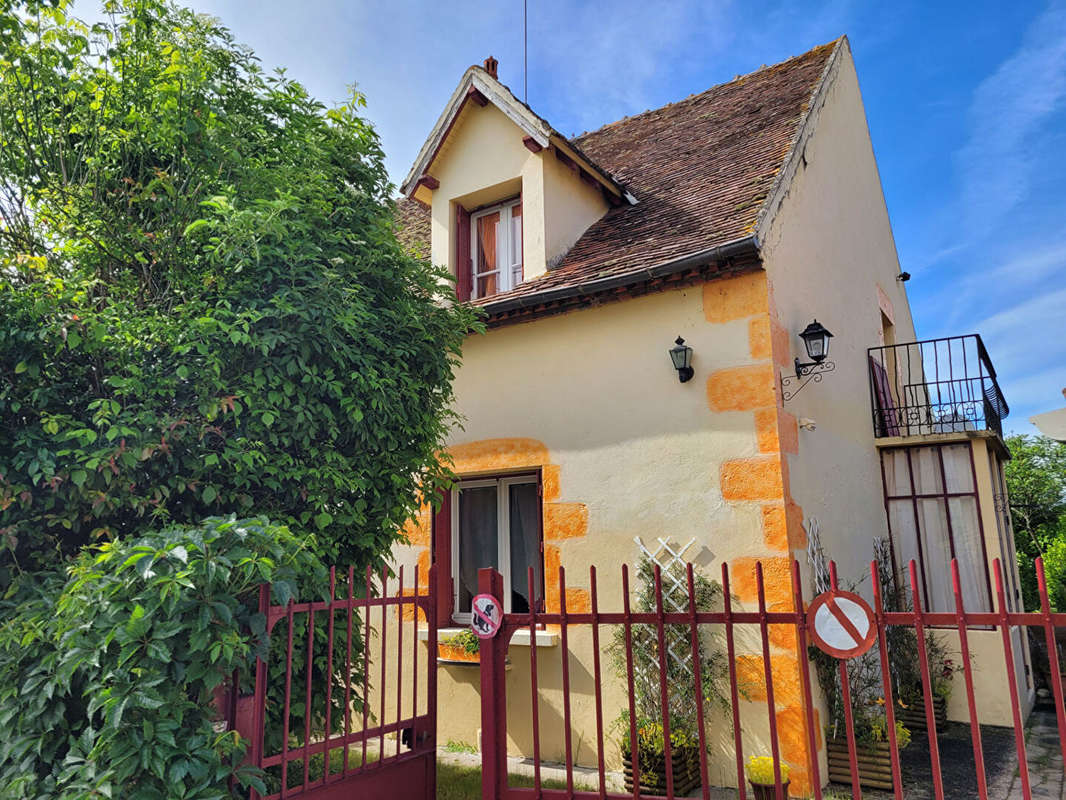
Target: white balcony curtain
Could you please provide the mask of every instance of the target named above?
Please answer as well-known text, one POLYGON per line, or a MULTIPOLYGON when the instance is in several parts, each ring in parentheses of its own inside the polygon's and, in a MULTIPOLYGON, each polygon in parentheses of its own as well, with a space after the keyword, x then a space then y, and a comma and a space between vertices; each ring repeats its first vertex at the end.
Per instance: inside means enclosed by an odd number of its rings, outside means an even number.
POLYGON ((885 450, 882 455, 887 497, 887 506, 892 538, 899 567, 908 586, 909 582, 907 565, 912 558, 919 563, 919 584, 925 610, 938 612, 954 612, 955 606, 951 575, 952 541, 958 564, 965 608, 969 611, 991 611, 986 567, 968 444, 885 450))

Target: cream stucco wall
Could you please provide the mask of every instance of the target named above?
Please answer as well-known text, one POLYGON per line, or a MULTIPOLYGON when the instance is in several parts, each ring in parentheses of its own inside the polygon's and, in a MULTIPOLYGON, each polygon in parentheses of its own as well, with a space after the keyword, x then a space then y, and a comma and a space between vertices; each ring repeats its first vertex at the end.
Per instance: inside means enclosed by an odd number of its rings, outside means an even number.
POLYGON ((589 186, 579 176, 577 169, 568 167, 551 153, 545 151, 542 156, 544 181, 545 235, 546 258, 549 268, 560 260, 588 227, 606 213, 608 207, 602 192, 589 186))
MULTIPOLYGON (((697 540, 689 554, 709 578, 718 578, 723 561, 732 564, 738 608, 755 609, 753 559, 762 558, 768 562, 768 603, 778 611, 790 607, 784 539, 784 499, 781 493, 777 437, 752 411, 775 406, 766 333, 768 316, 765 274, 757 272, 493 330, 467 340, 455 387, 464 428, 453 433, 450 447, 461 475, 534 465, 545 469, 545 552, 549 611, 553 602, 550 584, 560 563, 566 567, 569 609, 588 609, 589 565, 598 565, 600 610, 621 609, 620 564, 637 562, 636 535, 651 543, 660 536, 678 543, 697 540), (667 352, 677 334, 693 347, 694 380, 680 384, 667 352)), ((476 743, 481 721, 476 669, 442 665, 439 670, 439 739, 476 743)), ((595 764, 590 630, 573 628, 570 641, 576 760, 595 764)), ((562 758, 560 647, 540 647, 541 733, 545 757, 562 758)), ((510 752, 530 753, 528 647, 512 643, 508 717, 510 752)), ((778 712, 798 719, 794 646, 786 632, 772 631, 778 712)), ((769 750, 767 711, 756 688, 751 702, 742 703, 742 727, 748 752, 769 750)), ((707 726, 723 740, 711 767, 715 783, 735 783, 730 724, 723 716, 707 726)), ((740 680, 762 682, 756 630, 738 630, 740 680)), ((605 660, 603 685, 606 721, 614 720, 624 705, 624 685, 605 660)), ((408 569, 428 561, 428 534, 413 533, 411 546, 396 548, 397 561, 408 569)), ((608 735, 607 762, 618 767, 617 730, 608 735)), ((802 762, 794 744, 785 757, 802 762)))
POLYGON ((777 319, 786 334, 780 342, 788 348, 781 361, 783 374, 793 374, 792 359, 808 360, 798 333, 815 317, 833 333, 829 357, 837 367, 820 382, 810 382, 785 408, 792 416, 814 420, 816 431, 801 430, 799 452, 789 457, 789 473, 792 496, 807 516, 818 520, 826 554, 837 561, 841 578, 857 579, 869 573, 873 538, 887 536, 879 460, 873 438, 866 348, 881 344, 881 308, 879 288, 892 306, 896 342, 916 339, 903 283, 896 280, 900 268, 868 131, 856 74, 849 50, 842 49, 822 102, 810 110, 816 116, 813 134, 803 143, 803 158, 762 245, 777 319))
POLYGON ((605 213, 607 205, 600 190, 581 180, 576 169, 569 168, 557 159, 551 147, 534 154, 523 143, 524 134, 519 127, 492 103, 482 107, 469 101, 463 107, 431 166, 431 173, 440 185, 430 192, 422 188, 420 197, 431 196, 431 257, 434 264, 447 265, 455 274, 456 203, 470 210, 521 194, 523 202, 523 276, 528 280, 544 273, 552 262, 559 259, 589 226, 605 213))
MULTIPOLYGON (((852 58, 846 48, 831 74, 826 93, 812 109, 815 119, 813 134, 802 143, 802 160, 761 245, 770 284, 772 313, 786 335, 775 341, 775 357, 784 375, 793 375, 792 358, 807 359, 798 333, 815 317, 834 333, 829 354, 837 368, 819 383, 812 382, 784 407, 790 415, 815 421, 816 431, 800 430, 798 452, 787 457, 790 495, 807 519, 817 519, 826 556, 836 560, 842 580, 863 580, 860 590, 869 597, 872 540, 888 535, 879 458, 872 427, 867 348, 883 344, 882 314, 893 323, 890 335, 895 343, 917 339, 903 283, 895 279, 900 270, 852 58), (778 345, 788 346, 779 359, 778 345)), ((1002 653, 988 636, 979 634, 971 638, 981 720, 988 724, 1011 725, 1010 707, 1004 687, 1006 673, 1002 653)), ((990 559, 1000 554, 986 451, 987 436, 973 437, 984 534, 990 559)), ((952 719, 968 719, 961 679, 949 708, 952 719)), ((1025 702, 1024 674, 1019 672, 1025 702)), ((879 440, 882 447, 896 440, 879 440)))

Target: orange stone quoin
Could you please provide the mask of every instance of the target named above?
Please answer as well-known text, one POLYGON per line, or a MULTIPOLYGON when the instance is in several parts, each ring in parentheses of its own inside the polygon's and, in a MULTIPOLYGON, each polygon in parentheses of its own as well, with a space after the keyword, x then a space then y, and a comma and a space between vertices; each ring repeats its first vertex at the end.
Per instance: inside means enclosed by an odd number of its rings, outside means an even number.
POLYGON ((713 372, 709 377, 707 383, 708 404, 712 411, 749 411, 760 408, 772 407, 776 405, 776 382, 775 371, 770 361, 759 364, 728 368, 713 372))
POLYGON ((760 314, 766 314, 769 310, 769 296, 766 273, 762 271, 756 271, 730 278, 710 281, 703 285, 703 303, 705 319, 712 323, 724 323, 760 314))

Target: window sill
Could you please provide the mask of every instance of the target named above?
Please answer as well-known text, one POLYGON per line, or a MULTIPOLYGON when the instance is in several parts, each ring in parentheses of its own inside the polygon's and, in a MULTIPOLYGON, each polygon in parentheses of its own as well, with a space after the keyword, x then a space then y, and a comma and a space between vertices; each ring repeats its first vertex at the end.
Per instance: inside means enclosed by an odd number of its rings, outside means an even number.
MULTIPOLYGON (((552 631, 538 629, 535 633, 535 645, 539 648, 559 646, 559 633, 552 631)), ((517 646, 530 646, 531 638, 529 628, 525 628, 515 631, 509 644, 517 646)), ((437 630, 438 641, 446 637, 455 635, 470 630, 465 627, 442 627, 437 630)), ((428 641, 428 628, 420 626, 418 630, 418 637, 420 641, 428 641)))

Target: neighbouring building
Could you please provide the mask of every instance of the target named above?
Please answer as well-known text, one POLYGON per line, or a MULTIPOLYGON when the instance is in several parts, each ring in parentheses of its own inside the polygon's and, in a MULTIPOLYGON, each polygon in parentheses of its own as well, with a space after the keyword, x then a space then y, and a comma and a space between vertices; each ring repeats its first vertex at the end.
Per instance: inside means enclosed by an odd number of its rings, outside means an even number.
MULTIPOLYGON (((636 539, 696 543, 688 553, 712 579, 728 561, 738 606, 751 610, 755 601, 754 565, 764 563, 770 607, 791 610, 790 563, 807 563, 808 532, 818 527, 823 550, 851 580, 868 573, 875 539, 888 539, 898 569, 914 558, 926 608, 952 612, 949 559, 960 561, 968 611, 993 609, 993 558, 1005 563, 1007 603, 1021 610, 1003 471, 1001 420, 1009 411, 979 336, 917 342, 849 45, 843 38, 685 99, 568 139, 500 84, 494 59, 466 70, 405 180, 400 212, 405 242, 456 275, 458 297, 483 308, 488 332, 468 338, 454 387, 463 425, 452 432, 448 447, 460 480, 435 515, 426 509, 393 555, 408 570, 438 563, 442 587, 439 612, 449 628, 468 626, 478 567, 494 565, 504 574, 507 611, 560 607, 554 576, 566 566, 568 609, 588 609, 588 565, 598 566, 600 609, 620 608, 619 564, 638 559, 636 539), (812 363, 799 335, 816 321, 832 332, 830 359, 812 363), (680 336, 690 358, 691 378, 682 382, 669 353, 680 336), (538 576, 531 598, 524 579, 529 566, 538 576)), ((477 671, 442 660, 439 669, 439 741, 476 742, 480 725, 477 671)), ((541 743, 545 757, 562 757, 558 637, 549 629, 534 637, 517 634, 510 649, 540 647, 541 743)), ((970 635, 982 722, 1011 724, 999 633, 977 630, 970 635)), ((800 653, 793 636, 773 637, 777 719, 798 729, 803 711, 796 673, 800 653)), ((575 634, 570 640, 576 742, 591 742, 591 640, 575 634)), ((529 662, 519 655, 508 673, 510 752, 530 753, 529 662)), ((807 790, 805 741, 799 735, 782 739, 796 792, 807 790)), ((766 737, 766 706, 756 694, 746 702, 742 722, 746 738, 766 737)), ((1032 698, 1025 639, 1015 630, 1017 661, 1011 677, 1032 698)), ((740 677, 761 681, 762 657, 752 647, 736 659, 740 677)), ((736 783, 731 750, 714 764, 716 783, 736 783)), ((607 709, 621 710, 625 689, 613 678, 604 688, 607 709)), ((964 692, 951 698, 950 716, 966 719, 964 692)), ((594 747, 577 745, 577 762, 595 763, 594 747)))

